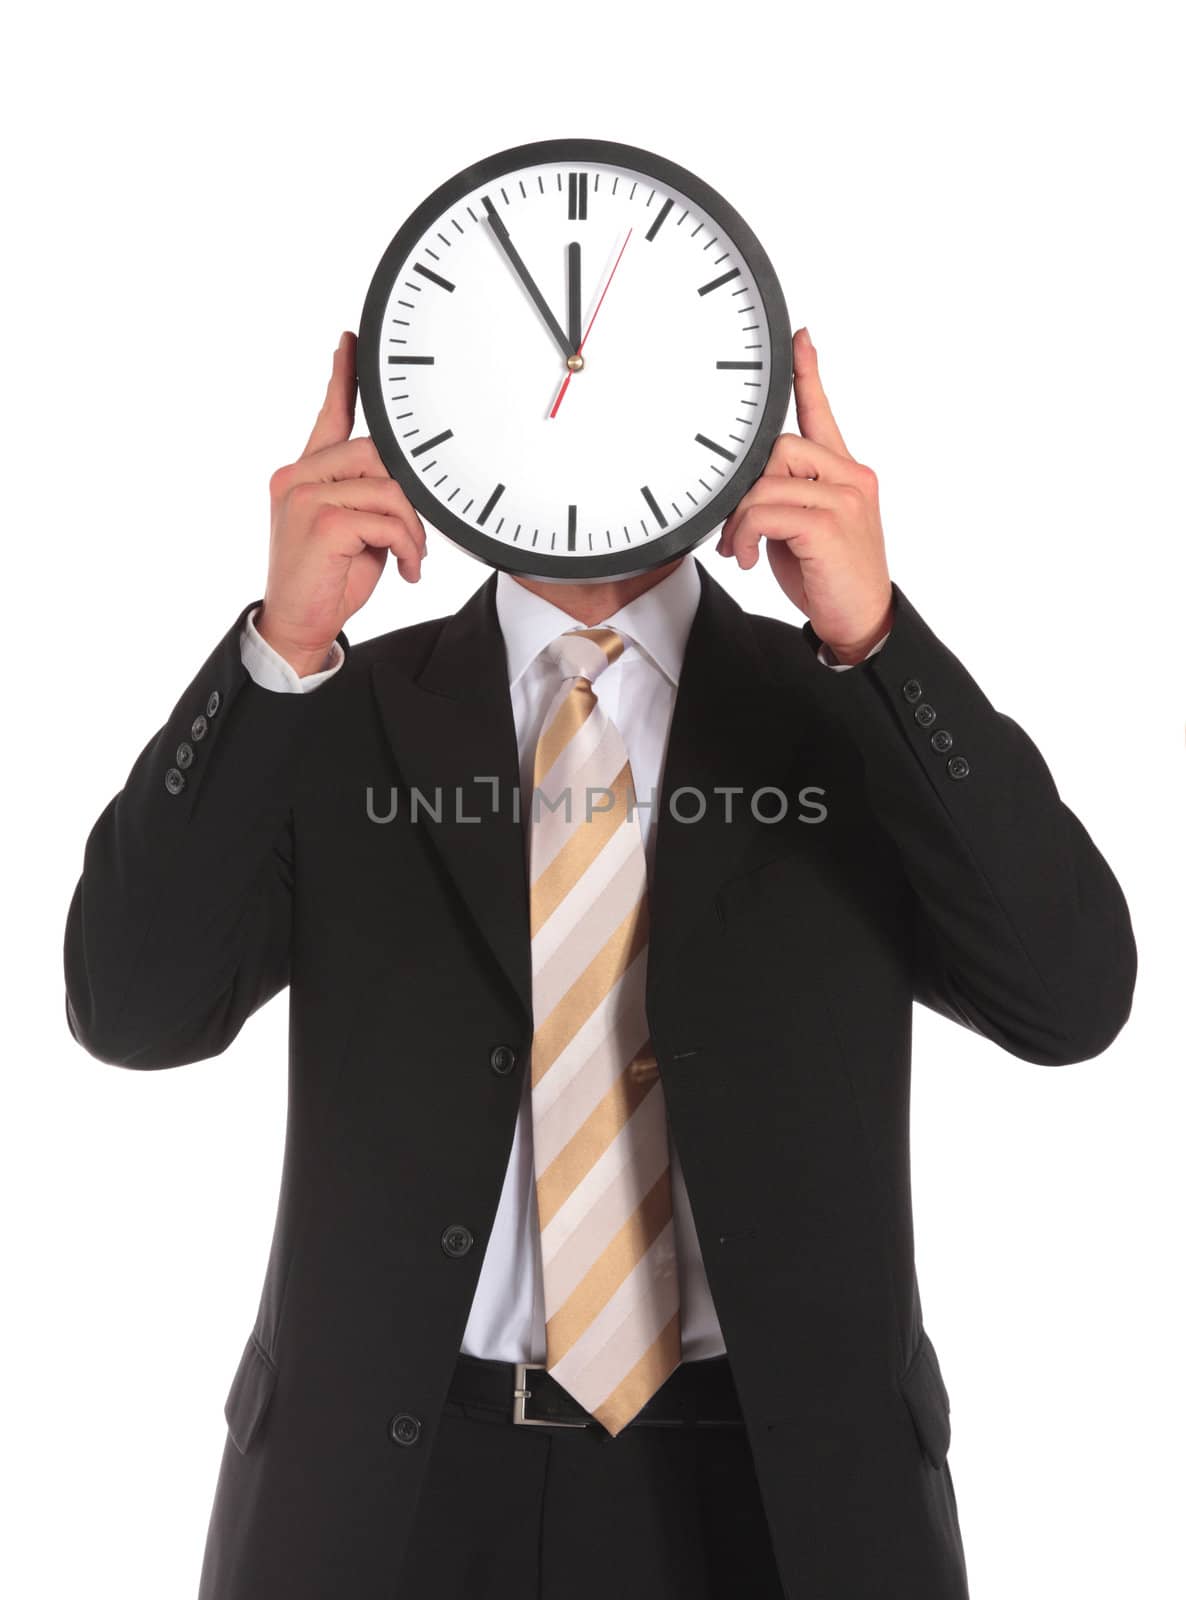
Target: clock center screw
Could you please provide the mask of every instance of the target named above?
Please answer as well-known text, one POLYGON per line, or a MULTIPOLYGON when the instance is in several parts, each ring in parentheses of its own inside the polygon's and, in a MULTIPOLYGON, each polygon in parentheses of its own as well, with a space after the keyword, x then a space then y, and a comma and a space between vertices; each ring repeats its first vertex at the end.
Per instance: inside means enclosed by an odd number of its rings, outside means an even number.
POLYGON ((585 359, 579 352, 567 358, 567 366, 570 372, 578 372, 584 369, 585 359))

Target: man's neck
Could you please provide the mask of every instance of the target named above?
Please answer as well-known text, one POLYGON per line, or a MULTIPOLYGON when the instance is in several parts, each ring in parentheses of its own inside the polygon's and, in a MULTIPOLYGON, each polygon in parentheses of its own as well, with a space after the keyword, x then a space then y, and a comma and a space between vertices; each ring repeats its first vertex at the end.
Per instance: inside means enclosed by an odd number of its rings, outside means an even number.
POLYGON ((678 558, 652 571, 601 583, 579 584, 563 584, 516 576, 515 581, 569 614, 584 626, 595 626, 671 574, 683 558, 678 558))

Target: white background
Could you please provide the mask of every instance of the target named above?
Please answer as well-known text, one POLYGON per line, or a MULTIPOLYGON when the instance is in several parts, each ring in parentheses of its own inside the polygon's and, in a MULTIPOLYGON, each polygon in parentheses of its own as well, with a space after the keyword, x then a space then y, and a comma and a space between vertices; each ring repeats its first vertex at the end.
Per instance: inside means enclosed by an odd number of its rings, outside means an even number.
MULTIPOLYGON (((4 1508, 0 1587, 13 1597, 192 1597, 224 1433, 222 1401, 255 1311, 272 1226, 284 1124, 285 1003, 269 1005, 218 1060, 143 1076, 94 1062, 70 1040, 63 1013, 61 934, 87 831, 212 645, 264 583, 270 473, 304 447, 342 329, 355 328, 370 275, 393 231, 428 190, 474 159, 518 142, 565 135, 617 139, 668 155, 723 190, 773 256, 796 324, 809 323, 838 419, 854 453, 879 471, 893 575, 998 706, 1025 726, 1127 890, 1143 959, 1132 1022, 1103 1058, 1059 1070, 1025 1064, 929 1013, 918 1014, 913 1132, 918 1261, 925 1307, 953 1399, 953 1469, 976 1600, 1097 1600, 1182 1593, 1182 1383, 1182 717, 1181 313, 1179 73, 1164 7, 992 5, 523 8, 267 5, 24 7, 8 29, 2 113, 7 172, 4 320, 4 1096, 4 1508)), ((390 573, 348 632, 354 640, 457 607, 485 573, 436 536, 418 589, 390 573)), ((790 614, 765 565, 747 575, 726 566, 706 545, 701 559, 751 610, 790 614)))

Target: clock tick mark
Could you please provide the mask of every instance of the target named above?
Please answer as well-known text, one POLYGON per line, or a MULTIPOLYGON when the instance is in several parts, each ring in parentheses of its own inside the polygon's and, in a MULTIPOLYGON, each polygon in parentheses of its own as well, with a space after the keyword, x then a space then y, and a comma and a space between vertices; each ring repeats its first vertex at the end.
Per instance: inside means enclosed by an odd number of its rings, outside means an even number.
POLYGON ((587 220, 587 172, 578 173, 572 172, 569 176, 568 199, 568 220, 587 220))
MULTIPOLYGON (((476 520, 479 525, 484 525, 505 489, 505 484, 499 483, 492 492, 476 520)), ((501 518, 498 527, 502 526, 501 518)))
POLYGON ((454 292, 455 284, 419 263, 414 263, 414 270, 435 284, 449 292, 454 292))
POLYGON ((673 199, 669 196, 644 237, 648 242, 653 241, 663 223, 673 206, 673 199))
MULTIPOLYGON (((388 363, 394 365, 430 365, 435 364, 435 358, 430 356, 417 356, 405 354, 389 354, 388 363)), ((397 339, 395 342, 400 343, 405 342, 397 339)))
POLYGON ((643 485, 640 491, 656 519, 661 527, 667 527, 667 522, 649 486, 643 485))
POLYGON ((725 447, 719 444, 699 432, 695 437, 695 441, 721 456, 731 461, 736 461, 736 455, 725 447))
POLYGON ((438 445, 453 437, 452 430, 447 429, 434 437, 418 446, 410 453, 414 456, 424 453, 438 445))
POLYGON ((576 540, 576 529, 577 507, 571 503, 568 507, 567 538, 569 552, 575 550, 576 540))
POLYGON ((740 269, 735 267, 729 271, 704 285, 698 289, 698 294, 702 297, 740 275, 740 269))
MULTIPOLYGON (((760 361, 741 361, 717 360, 716 364, 717 370, 754 370, 761 369, 764 364, 760 361)), ((748 346, 745 348, 761 348, 754 346, 748 346)))

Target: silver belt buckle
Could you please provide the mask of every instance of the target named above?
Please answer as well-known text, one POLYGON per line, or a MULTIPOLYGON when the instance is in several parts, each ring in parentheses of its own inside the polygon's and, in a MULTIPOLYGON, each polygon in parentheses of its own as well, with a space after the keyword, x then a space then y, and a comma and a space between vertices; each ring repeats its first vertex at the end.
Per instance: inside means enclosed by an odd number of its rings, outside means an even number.
POLYGON ((532 1391, 527 1385, 527 1372, 535 1370, 546 1371, 546 1363, 515 1363, 512 1416, 512 1422, 517 1425, 533 1425, 555 1427, 570 1427, 583 1428, 589 1426, 588 1422, 578 1421, 563 1421, 545 1418, 530 1418, 525 1413, 526 1402, 531 1396, 532 1391))

